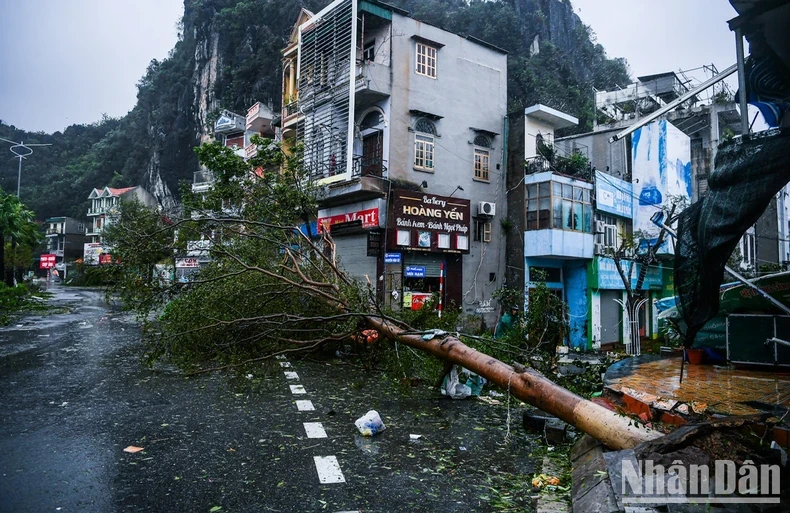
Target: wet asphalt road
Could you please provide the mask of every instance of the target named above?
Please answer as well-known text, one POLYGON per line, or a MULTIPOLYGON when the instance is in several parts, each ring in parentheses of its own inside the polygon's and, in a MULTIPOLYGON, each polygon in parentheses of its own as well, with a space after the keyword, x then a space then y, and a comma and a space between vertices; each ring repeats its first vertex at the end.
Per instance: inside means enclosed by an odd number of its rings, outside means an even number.
POLYGON ((140 335, 133 317, 108 308, 98 291, 55 288, 57 304, 73 304, 73 313, 23 319, 20 324, 0 329, 0 512, 268 512, 358 511, 365 512, 432 512, 501 511, 491 505, 500 476, 531 478, 534 470, 530 455, 537 441, 522 432, 518 410, 512 409, 511 437, 505 442, 507 410, 504 405, 492 405, 475 400, 451 401, 424 387, 403 391, 379 374, 366 373, 356 365, 291 359, 291 370, 299 375, 298 380, 287 380, 277 360, 238 370, 187 378, 173 368, 148 369, 140 364, 140 335), (388 430, 371 440, 358 435, 352 421, 370 409, 380 411, 388 430), (319 484, 314 456, 336 456, 346 483, 319 484), (302 422, 321 422, 328 438, 313 439, 307 437, 302 422), (297 412, 295 399, 312 400, 316 411, 297 412), (293 396, 288 384, 303 384, 306 395, 293 396), (122 450, 130 444, 145 450, 132 454, 122 450), (410 441, 410 434, 424 435, 417 441, 410 441))

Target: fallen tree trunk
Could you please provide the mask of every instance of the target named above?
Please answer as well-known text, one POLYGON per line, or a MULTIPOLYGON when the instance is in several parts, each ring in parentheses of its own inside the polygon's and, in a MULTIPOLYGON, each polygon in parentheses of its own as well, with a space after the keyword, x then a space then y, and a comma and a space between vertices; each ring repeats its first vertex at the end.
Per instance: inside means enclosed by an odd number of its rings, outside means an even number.
POLYGON ((458 364, 507 390, 514 396, 550 414, 554 415, 600 441, 611 449, 630 449, 642 443, 663 436, 660 432, 649 429, 626 416, 616 413, 585 399, 554 383, 535 370, 527 368, 520 371, 494 358, 471 348, 455 337, 424 339, 420 335, 408 334, 395 325, 380 318, 371 316, 366 318, 367 323, 387 338, 429 353, 442 360, 458 364))

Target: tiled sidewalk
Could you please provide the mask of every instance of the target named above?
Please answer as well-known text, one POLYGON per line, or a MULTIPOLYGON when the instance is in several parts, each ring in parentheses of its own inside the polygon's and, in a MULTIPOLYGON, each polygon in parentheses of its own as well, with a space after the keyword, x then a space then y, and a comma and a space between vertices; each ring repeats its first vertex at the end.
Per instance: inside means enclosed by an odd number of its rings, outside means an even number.
POLYGON ((661 400, 678 401, 690 404, 697 412, 705 409, 710 412, 734 415, 745 415, 761 412, 745 403, 751 401, 757 401, 771 405, 779 405, 790 408, 790 373, 765 372, 722 368, 706 365, 685 365, 682 384, 680 380, 681 358, 660 358, 649 354, 621 361, 610 367, 605 376, 605 385, 612 390, 628 394, 648 404, 661 400))

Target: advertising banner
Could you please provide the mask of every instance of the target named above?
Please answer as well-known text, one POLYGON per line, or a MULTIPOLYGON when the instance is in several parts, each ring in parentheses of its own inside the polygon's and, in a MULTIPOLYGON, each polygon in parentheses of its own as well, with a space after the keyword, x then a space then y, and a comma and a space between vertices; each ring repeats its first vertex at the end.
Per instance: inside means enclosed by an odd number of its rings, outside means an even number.
MULTIPOLYGON (((593 286, 599 289, 614 290, 624 290, 625 288, 623 281, 617 270, 616 265, 613 259, 606 257, 596 257, 594 261, 593 270, 593 286)), ((663 273, 660 265, 652 265, 648 267, 646 276, 641 290, 654 289, 661 289, 663 273)), ((636 268, 630 273, 631 279, 631 286, 635 288, 641 266, 640 264, 636 264, 636 268)), ((621 265, 627 277, 633 262, 624 260, 621 265)))
POLYGON ((101 243, 85 243, 84 246, 83 260, 84 264, 89 265, 99 265, 99 257, 103 252, 103 247, 101 243))
POLYGON ((391 212, 388 247, 409 250, 452 253, 469 253, 470 221, 470 201, 466 199, 440 196, 413 191, 393 190, 393 211, 391 212))
POLYGON ((40 258, 40 269, 50 269, 55 267, 56 263, 56 258, 57 258, 55 254, 42 254, 40 258))
POLYGON ((596 170, 595 178, 596 210, 631 219, 633 216, 633 184, 602 172, 596 170))
MULTIPOLYGON (((673 197, 691 198, 692 189, 690 139, 687 135, 665 120, 660 120, 649 124, 635 131, 632 136, 632 164, 633 168, 632 179, 636 201, 633 210, 633 230, 647 235, 646 241, 654 242, 660 229, 652 223, 651 218, 659 209, 667 209, 671 206, 673 197)), ((673 244, 667 242, 660 248, 659 253, 670 253, 674 251, 673 244)))

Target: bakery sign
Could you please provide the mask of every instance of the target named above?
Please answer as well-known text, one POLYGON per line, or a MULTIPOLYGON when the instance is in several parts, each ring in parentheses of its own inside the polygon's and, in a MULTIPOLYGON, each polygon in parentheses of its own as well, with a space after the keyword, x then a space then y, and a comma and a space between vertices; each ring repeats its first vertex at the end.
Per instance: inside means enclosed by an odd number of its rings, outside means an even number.
POLYGON ((440 196, 411 191, 395 190, 393 194, 392 214, 390 216, 390 223, 388 247, 393 249, 433 252, 458 253, 468 253, 470 232, 470 201, 466 199, 440 196))

